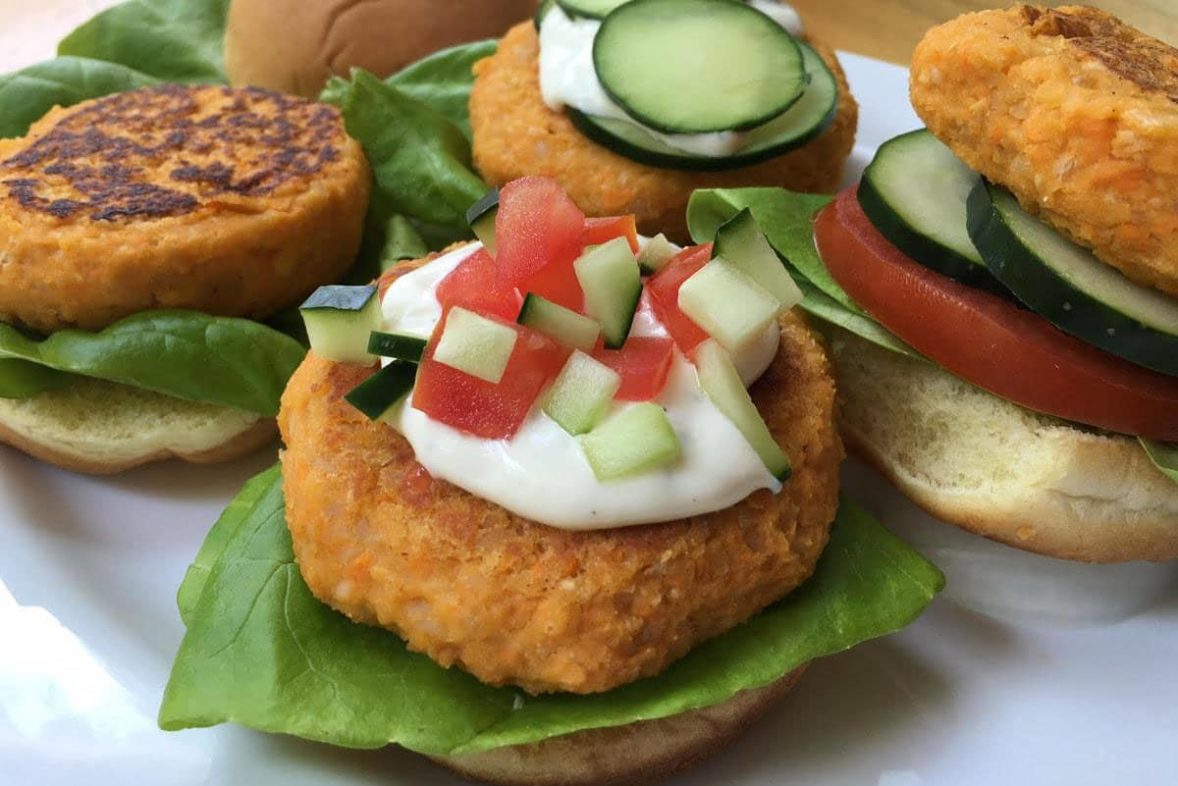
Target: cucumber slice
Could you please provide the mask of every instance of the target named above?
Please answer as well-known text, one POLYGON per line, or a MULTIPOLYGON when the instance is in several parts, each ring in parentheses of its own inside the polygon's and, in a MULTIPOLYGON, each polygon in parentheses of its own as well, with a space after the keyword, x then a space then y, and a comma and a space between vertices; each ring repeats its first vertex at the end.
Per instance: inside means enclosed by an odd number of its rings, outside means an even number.
POLYGON ((1001 294, 1007 294, 1006 290, 990 272, 970 237, 966 225, 966 201, 981 177, 959 160, 951 150, 923 128, 894 138, 881 146, 865 171, 857 192, 859 203, 872 224, 894 245, 914 260, 955 280, 1001 294))
POLYGON ((808 82, 802 56, 796 40, 768 16, 740 2, 717 2, 713 0, 632 0, 606 16, 593 42, 594 67, 605 92, 629 115, 650 128, 667 133, 694 134, 752 129, 780 116, 804 94, 808 82))
POLYGON ((427 341, 418 337, 401 334, 373 331, 370 335, 368 345, 368 352, 373 355, 414 363, 418 363, 421 359, 427 345, 427 341))
POLYGON ((580 438, 585 455, 597 479, 604 482, 647 472, 675 463, 681 457, 681 447, 674 429, 662 407, 652 402, 648 402, 627 407, 609 418, 588 434, 580 438))
POLYGON ((352 286, 333 285, 320 287, 299 307, 312 350, 323 357, 338 362, 348 362, 370 365, 377 359, 367 351, 369 335, 380 326, 382 317, 376 286, 352 286))
POLYGON ((612 349, 620 348, 627 338, 642 291, 641 273, 627 238, 616 238, 606 243, 592 248, 574 262, 575 273, 584 293, 586 312, 600 324, 606 347, 612 349))
POLYGON ((499 190, 495 187, 467 210, 466 217, 469 225, 475 235, 493 257, 496 253, 496 233, 495 224, 499 206, 499 190))
POLYGON ((679 290, 678 305, 685 314, 730 352, 737 353, 763 333, 779 314, 779 303, 776 298, 726 260, 713 259, 683 283, 679 290))
POLYGON ((695 352, 695 363, 701 387, 714 404, 739 430, 760 458, 769 472, 779 481, 784 482, 791 475, 791 467, 788 459, 777 443, 755 406, 728 354, 714 341, 705 341, 695 352))
POLYGON ((569 434, 576 436, 589 432, 603 416, 621 384, 621 378, 618 373, 581 351, 577 351, 572 354, 546 395, 543 411, 569 434))
POLYGON ((373 421, 384 419, 387 414, 409 394, 415 383, 417 366, 408 362, 394 361, 383 368, 345 395, 345 400, 373 421))
POLYGON ((717 230, 713 250, 713 258, 721 257, 776 298, 780 305, 781 313, 803 301, 803 294, 757 224, 750 210, 745 208, 717 230))
POLYGON ((645 275, 653 275, 663 268, 680 250, 677 246, 671 243, 662 232, 644 243, 638 257, 638 261, 641 273, 645 275))
POLYGON ((1021 208, 1016 199, 1006 190, 982 180, 969 196, 968 231, 992 273, 1024 303, 1062 330, 1121 358, 1165 374, 1178 376, 1178 301, 1153 289, 1135 283, 1021 208))
POLYGON ((641 126, 626 120, 587 115, 571 108, 566 109, 571 120, 581 133, 598 144, 634 161, 656 167, 686 171, 722 171, 760 163, 805 145, 829 128, 837 116, 838 100, 838 84, 833 74, 819 55, 805 43, 798 42, 810 84, 798 102, 782 115, 771 122, 747 133, 741 151, 728 157, 711 157, 692 154, 678 149, 657 138, 641 126))
POLYGON ((579 17, 595 19, 604 19, 609 13, 630 0, 554 0, 570 17, 579 17))
POLYGON ((592 352, 601 333, 601 327, 596 321, 535 294, 529 293, 525 299, 517 322, 550 337, 567 346, 586 352, 592 352))
POLYGON ((459 307, 454 307, 449 312, 440 338, 434 350, 433 359, 439 362, 493 384, 500 382, 513 352, 518 335, 513 328, 459 307))

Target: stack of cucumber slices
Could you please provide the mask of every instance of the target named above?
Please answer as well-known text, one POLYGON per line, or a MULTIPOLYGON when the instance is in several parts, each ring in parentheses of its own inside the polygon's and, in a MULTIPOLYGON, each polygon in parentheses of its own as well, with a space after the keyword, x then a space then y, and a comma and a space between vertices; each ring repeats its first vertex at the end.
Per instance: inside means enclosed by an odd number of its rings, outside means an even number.
MULTIPOLYGON (((513 322, 482 291, 512 277, 511 243, 495 242, 520 228, 501 216, 498 191, 491 193, 467 213, 471 228, 483 243, 443 278, 437 293, 444 314, 430 339, 382 331, 381 301, 376 286, 320 288, 301 308, 313 351, 329 360, 372 366, 381 358, 382 368, 346 395, 346 400, 371 420, 386 420, 416 387, 413 405, 433 419, 476 437, 511 440, 529 413, 538 410, 578 441, 596 478, 606 482, 671 467, 680 460, 683 450, 670 417, 659 401, 679 352, 693 363, 701 390, 742 434, 773 477, 783 482, 790 474, 789 462, 758 412, 733 360, 772 331, 780 314, 798 303, 803 296, 747 210, 722 226, 713 245, 680 249, 661 236, 639 244, 632 219, 583 219, 576 228, 579 253, 564 262, 550 262, 502 291, 521 305, 513 322), (630 335, 644 290, 670 335, 630 335), (466 296, 446 282, 474 281, 466 296), (479 265, 490 265, 492 276, 478 280, 479 265)), ((559 233, 547 231, 543 215, 533 215, 528 227, 529 243, 558 248, 559 233)), ((543 179, 530 178, 504 188, 516 195, 543 179)), ((544 193, 532 194, 530 205, 542 205, 544 193)))
POLYGON ((857 194, 862 209, 881 234, 912 259, 959 282, 1012 297, 1065 332, 1118 357, 1164 374, 1178 377, 1178 301, 1154 289, 1137 284, 1036 217, 1023 210, 1014 195, 974 173, 926 129, 895 138, 882 146, 865 172, 857 194))
POLYGON ((621 111, 617 117, 589 114, 569 106, 569 117, 583 134, 604 146, 635 161, 665 168, 702 171, 731 169, 764 161, 806 144, 828 127, 836 115, 839 84, 820 56, 761 10, 737 0, 548 0, 536 17, 541 30, 552 14, 599 23, 593 42, 593 66, 601 87, 621 111), (683 141, 719 134, 736 134, 735 145, 722 155, 701 155, 683 141))

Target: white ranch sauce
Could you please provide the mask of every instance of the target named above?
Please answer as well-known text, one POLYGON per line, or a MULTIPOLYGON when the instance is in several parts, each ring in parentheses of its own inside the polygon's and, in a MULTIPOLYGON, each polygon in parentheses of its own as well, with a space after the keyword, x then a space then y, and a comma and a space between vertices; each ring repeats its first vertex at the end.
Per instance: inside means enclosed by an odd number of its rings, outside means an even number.
MULTIPOLYGON (((608 96, 597 77, 592 56, 594 38, 602 23, 597 19, 571 19, 558 4, 545 15, 540 31, 540 81, 544 102, 555 111, 562 111, 567 105, 590 115, 623 120, 641 126, 652 136, 667 145, 691 154, 709 157, 727 157, 741 151, 751 131, 696 134, 665 134, 646 127, 631 117, 608 96)), ((803 30, 800 18, 792 6, 772 0, 752 0, 748 3, 764 13, 795 37, 801 36, 803 30)))
MULTIPOLYGON (((526 518, 563 529, 588 530, 667 521, 727 508, 763 487, 778 493, 782 485, 770 474, 735 426, 715 407, 699 387, 694 367, 676 350, 666 389, 656 399, 666 410, 682 446, 683 458, 672 467, 621 480, 602 482, 595 478, 578 442, 536 407, 512 440, 489 440, 473 437, 434 420, 409 404, 409 399, 390 414, 387 421, 413 445, 417 460, 432 474, 526 518)), ((475 243, 445 255, 393 282, 383 301, 384 330, 428 337, 442 314, 435 292, 442 279, 480 246, 475 243)), ((755 380, 773 360, 780 337, 776 325, 737 361, 743 375, 755 380)), ((632 335, 665 335, 664 329, 645 308, 636 317, 632 335)))

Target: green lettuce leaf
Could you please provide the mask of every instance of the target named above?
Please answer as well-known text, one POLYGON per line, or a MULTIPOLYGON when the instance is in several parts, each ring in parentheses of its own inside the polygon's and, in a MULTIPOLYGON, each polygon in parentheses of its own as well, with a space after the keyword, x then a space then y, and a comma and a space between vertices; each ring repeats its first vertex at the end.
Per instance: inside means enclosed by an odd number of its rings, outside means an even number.
POLYGON ((882 347, 914 358, 925 359, 859 308, 830 275, 815 248, 812 226, 813 215, 832 201, 830 196, 794 192, 778 188, 698 189, 690 199, 687 212, 689 230, 696 243, 711 242, 719 227, 745 208, 749 209, 775 249, 786 261, 786 266, 806 295, 800 307, 818 318, 845 329, 882 347))
POLYGON ((414 98, 428 105, 454 123, 468 139, 472 136, 469 114, 469 99, 474 82, 473 67, 476 62, 492 55, 497 51, 498 41, 486 40, 462 45, 442 50, 423 59, 388 78, 386 82, 414 98))
POLYGON ((68 382, 72 376, 25 360, 15 359, 0 359, 0 398, 19 399, 30 398, 46 391, 60 387, 68 382))
POLYGON ((59 43, 58 55, 85 57, 124 65, 139 72, 170 82, 226 82, 222 50, 229 0, 130 0, 102 12, 75 30, 59 43))
POLYGON ((155 78, 122 65, 78 57, 58 57, 0 77, 0 138, 20 137, 26 133, 30 125, 55 106, 68 106, 90 99, 147 86, 157 83, 155 78))
POLYGON ((13 327, 0 323, 0 360, 17 359, 55 370, 126 384, 187 400, 234 407, 266 416, 277 415, 279 399, 289 377, 305 356, 305 349, 292 338, 254 321, 210 316, 196 312, 162 311, 135 314, 97 333, 75 330, 61 330, 42 340, 31 338, 13 327))
POLYGON ((844 502, 828 546, 811 580, 796 592, 743 625, 699 647, 658 676, 596 696, 550 695, 531 698, 512 688, 489 688, 458 669, 444 670, 424 656, 408 652, 401 640, 389 632, 353 623, 315 600, 297 572, 285 523, 280 474, 273 469, 252 481, 216 524, 179 591, 178 600, 188 630, 175 661, 159 714, 161 728, 172 730, 230 722, 347 747, 375 748, 394 743, 428 754, 467 753, 536 741, 589 728, 619 725, 722 702, 739 691, 767 684, 799 665, 897 630, 915 619, 944 583, 939 571, 849 502, 844 502))
POLYGON ((1178 484, 1178 444, 1165 444, 1140 440, 1145 451, 1155 465, 1174 482, 1178 484))

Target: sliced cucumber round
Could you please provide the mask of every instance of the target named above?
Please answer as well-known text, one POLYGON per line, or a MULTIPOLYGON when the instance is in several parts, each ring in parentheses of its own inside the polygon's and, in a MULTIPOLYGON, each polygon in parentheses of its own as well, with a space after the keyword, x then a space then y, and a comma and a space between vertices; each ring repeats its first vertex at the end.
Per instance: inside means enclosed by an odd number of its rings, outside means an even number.
POLYGON ((596 19, 603 19, 611 12, 631 0, 554 0, 570 17, 580 17, 596 19))
POLYGON ((894 245, 914 260, 955 280, 993 292, 1006 293, 1005 289, 989 271, 969 235, 966 225, 966 202, 981 177, 959 160, 952 151, 928 131, 922 129, 893 138, 882 145, 865 171, 857 192, 859 203, 872 224, 894 245))
POLYGON ((687 171, 722 171, 755 164, 774 158, 808 143, 825 131, 837 116, 838 84, 833 74, 819 55, 808 45, 798 42, 809 81, 809 85, 799 101, 777 119, 747 133, 741 150, 734 155, 723 157, 700 156, 677 149, 656 137, 641 126, 626 120, 587 115, 571 108, 567 110, 569 117, 580 132, 598 144, 632 160, 652 166, 687 171))
POLYGON ((667 133, 692 134, 753 129, 781 115, 805 93, 808 82, 801 51, 795 39, 766 15, 737 0, 633 0, 606 16, 594 40, 593 55, 595 69, 604 90, 629 115, 650 128, 667 133))
POLYGON ((1031 309, 1050 321, 1062 330, 1104 350, 1139 365, 1167 374, 1178 376, 1178 300, 1131 281, 1122 274, 1023 209, 1007 190, 981 180, 968 199, 968 231, 991 272, 1031 309))

